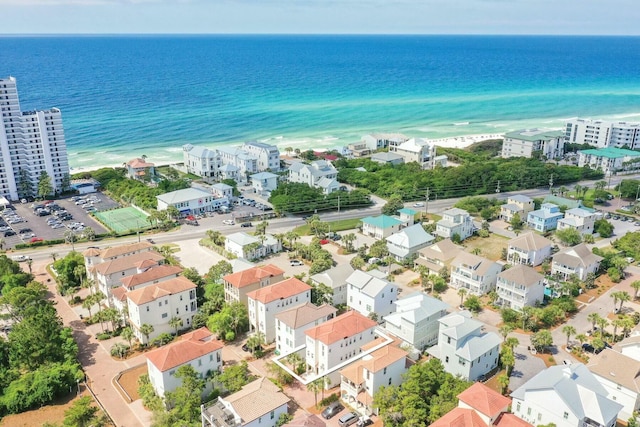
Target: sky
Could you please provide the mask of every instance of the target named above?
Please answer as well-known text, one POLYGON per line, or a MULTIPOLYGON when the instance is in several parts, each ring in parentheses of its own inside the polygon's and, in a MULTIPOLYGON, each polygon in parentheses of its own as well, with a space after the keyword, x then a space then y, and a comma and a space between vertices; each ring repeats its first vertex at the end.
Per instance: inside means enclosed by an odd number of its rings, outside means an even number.
POLYGON ((640 0, 0 0, 0 34, 73 34, 116 33, 255 34, 499 34, 640 35, 640 0))

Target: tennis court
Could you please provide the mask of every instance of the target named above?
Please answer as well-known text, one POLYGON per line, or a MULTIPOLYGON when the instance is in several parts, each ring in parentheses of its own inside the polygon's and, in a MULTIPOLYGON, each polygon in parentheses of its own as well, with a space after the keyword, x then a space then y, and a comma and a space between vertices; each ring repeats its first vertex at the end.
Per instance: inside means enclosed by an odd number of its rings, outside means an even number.
POLYGON ((126 207, 107 211, 97 212, 93 214, 106 226, 116 233, 122 233, 139 230, 145 230, 151 227, 146 215, 140 211, 133 207, 126 207))

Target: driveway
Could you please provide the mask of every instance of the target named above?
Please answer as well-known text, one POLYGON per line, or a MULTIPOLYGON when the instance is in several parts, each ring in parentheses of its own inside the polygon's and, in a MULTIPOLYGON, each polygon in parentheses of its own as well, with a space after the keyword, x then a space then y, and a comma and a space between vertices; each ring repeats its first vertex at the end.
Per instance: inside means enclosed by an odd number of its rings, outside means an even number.
POLYGON ((515 364, 510 378, 509 389, 511 390, 515 390, 541 371, 546 369, 546 365, 540 358, 533 356, 527 348, 528 344, 528 337, 517 333, 516 337, 520 340, 520 344, 514 349, 515 359, 515 364), (527 344, 522 343, 526 340, 527 344))

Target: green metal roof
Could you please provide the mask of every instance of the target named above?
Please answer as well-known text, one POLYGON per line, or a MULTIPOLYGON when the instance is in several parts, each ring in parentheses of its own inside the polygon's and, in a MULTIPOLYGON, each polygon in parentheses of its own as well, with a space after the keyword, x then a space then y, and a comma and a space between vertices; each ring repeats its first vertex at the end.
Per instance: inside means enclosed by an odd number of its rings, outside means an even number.
POLYGON ((398 212, 406 214, 410 216, 415 216, 417 213, 418 212, 414 210, 409 208, 401 208, 403 209, 399 209, 398 212))
POLYGON ((560 137, 564 137, 564 132, 557 130, 558 131, 550 130, 542 130, 535 129, 531 130, 522 130, 511 132, 505 133, 505 138, 511 138, 519 140, 528 141, 533 142, 541 140, 549 140, 560 137))
POLYGON ((382 215, 375 217, 367 217, 362 219, 362 222, 366 223, 374 227, 385 229, 391 227, 404 223, 398 219, 388 216, 382 215))
POLYGON ((626 156, 635 157, 640 156, 640 152, 631 150, 613 147, 606 147, 608 148, 596 149, 579 150, 579 153, 601 157, 604 157, 612 159, 621 158, 626 156))

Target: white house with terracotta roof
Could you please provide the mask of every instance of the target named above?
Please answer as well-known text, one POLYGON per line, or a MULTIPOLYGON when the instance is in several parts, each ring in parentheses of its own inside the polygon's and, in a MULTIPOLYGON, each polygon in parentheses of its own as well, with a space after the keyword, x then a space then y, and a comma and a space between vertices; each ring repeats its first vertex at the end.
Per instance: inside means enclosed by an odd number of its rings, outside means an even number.
POLYGON ((587 366, 598 382, 603 386, 606 391, 606 396, 610 399, 622 405, 619 418, 626 420, 632 417, 634 413, 640 410, 640 361, 633 358, 620 352, 615 346, 613 349, 606 348, 598 354, 591 356, 587 366))
POLYGON ((252 333, 263 333, 266 344, 274 341, 276 337, 276 315, 293 307, 311 301, 311 287, 297 278, 290 278, 283 281, 252 291, 247 294, 248 302, 248 313, 249 321, 252 333))
POLYGON ((396 311, 384 317, 385 323, 384 328, 393 335, 401 339, 406 344, 420 351, 437 343, 439 327, 439 319, 445 316, 451 307, 447 304, 440 300, 429 296, 421 292, 415 292, 395 302, 396 311))
POLYGON ((544 276, 539 273, 531 267, 519 264, 508 269, 497 275, 496 291, 498 295, 497 304, 503 307, 520 311, 526 306, 535 306, 543 301, 545 287, 544 280, 544 276))
POLYGON ((497 367, 500 345, 502 341, 499 335, 493 332, 483 332, 484 323, 472 318, 470 312, 466 311, 452 313, 440 319, 438 345, 427 349, 431 355, 440 359, 446 371, 454 375, 458 375, 467 380, 474 381, 497 367))
MULTIPOLYGON (((321 376, 330 372, 339 365, 358 355, 362 352, 362 346, 373 341, 376 337, 375 330, 377 323, 356 311, 349 311, 328 321, 305 331, 306 339, 305 357, 308 374, 321 376)), ((339 376, 334 371, 331 377, 332 383, 337 383, 339 376)))
POLYGON ((239 391, 223 398, 219 397, 211 404, 201 406, 202 427, 275 427, 281 414, 287 413, 290 400, 281 390, 265 376, 246 385, 239 391))
POLYGON ((595 254, 587 247, 585 243, 580 243, 578 245, 564 249, 558 252, 553 256, 551 266, 551 275, 557 275, 564 280, 568 280, 572 275, 576 275, 581 280, 585 280, 587 274, 596 272, 603 258, 595 254))
POLYGON ((183 366, 190 365, 203 378, 207 378, 212 373, 220 370, 222 366, 222 349, 224 345, 221 341, 216 340, 208 328, 204 327, 181 336, 179 340, 146 353, 148 375, 150 382, 159 397, 164 397, 166 392, 171 392, 181 385, 181 380, 175 377, 176 370, 183 366))
POLYGON ((127 306, 126 299, 127 292, 164 281, 173 278, 178 277, 183 270, 182 267, 163 264, 154 266, 144 271, 130 276, 126 276, 120 279, 122 286, 111 289, 112 300, 114 307, 121 311, 127 306))
POLYGON ((395 346, 390 344, 372 352, 339 371, 341 376, 340 388, 341 398, 361 414, 367 416, 378 412, 373 403, 373 397, 381 386, 397 386, 403 383, 403 375, 407 369, 407 352, 395 346))
POLYGON ((276 348, 279 354, 288 354, 293 352, 297 348, 305 344, 306 341, 304 332, 308 329, 319 325, 335 317, 337 309, 331 305, 325 304, 317 306, 309 302, 302 304, 281 312, 275 315, 276 323, 276 348))
POLYGON ((552 250, 553 242, 550 240, 534 232, 526 232, 512 239, 508 242, 507 253, 507 261, 512 264, 523 264, 533 266, 541 265, 545 259, 550 258, 552 250))
POLYGON ((517 212, 522 222, 525 222, 527 218, 528 212, 535 210, 535 205, 533 199, 527 196, 521 195, 515 195, 507 197, 507 203, 500 206, 500 219, 510 223, 517 212))
POLYGON ((148 162, 143 158, 135 158, 126 163, 127 174, 129 178, 139 180, 148 180, 155 175, 155 164, 148 162))
POLYGON ((85 261, 85 265, 88 275, 91 273, 90 268, 101 263, 123 257, 139 253, 152 251, 153 247, 151 243, 145 241, 143 242, 139 242, 101 249, 94 247, 89 248, 82 253, 85 261))
POLYGON ((386 238, 388 253, 398 261, 403 261, 414 256, 419 250, 431 244, 435 241, 435 237, 425 231, 421 224, 414 224, 402 229, 399 231, 394 233, 386 238))
POLYGON ((248 293, 284 280, 284 271, 271 263, 266 265, 253 267, 230 274, 223 277, 224 288, 225 292, 225 302, 229 304, 236 302, 240 302, 248 307, 248 300, 247 295, 248 293))
POLYGON ((385 274, 377 270, 366 272, 359 270, 355 270, 347 279, 347 303, 348 307, 359 312, 364 316, 368 316, 372 313, 376 313, 380 320, 391 313, 395 312, 395 307, 394 303, 398 297, 398 285, 387 280, 385 274))
POLYGON ((322 284, 327 286, 332 289, 332 304, 335 305, 347 304, 347 278, 355 271, 349 263, 343 263, 317 274, 311 276, 312 283, 317 285, 322 284))
POLYGON ((443 212, 442 217, 436 224, 435 234, 443 238, 453 239, 454 235, 458 235, 461 241, 471 236, 475 230, 472 218, 467 211, 457 208, 453 208, 443 212))
POLYGON ((593 234, 596 220, 597 218, 595 213, 581 208, 573 208, 565 211, 564 218, 558 220, 557 227, 558 230, 573 229, 583 234, 593 234))
POLYGON ((456 289, 465 288, 471 293, 479 296, 488 293, 495 287, 497 279, 497 275, 502 271, 502 266, 496 262, 490 260, 483 257, 465 252, 461 252, 451 263, 450 285, 456 289))
POLYGON ((438 274, 444 268, 449 269, 451 262, 463 249, 459 246, 455 244, 449 239, 444 239, 418 251, 418 257, 415 261, 415 264, 424 266, 428 268, 430 274, 438 274))
POLYGON ((179 318, 182 322, 181 330, 191 328, 192 318, 197 313, 196 285, 184 276, 179 276, 153 285, 151 285, 126 293, 129 321, 135 334, 141 343, 147 343, 147 337, 140 331, 141 325, 148 324, 153 326, 154 330, 149 336, 149 341, 163 333, 175 333, 174 328, 169 325, 170 320, 175 317, 179 318))
POLYGON ((607 390, 601 385, 593 374, 582 364, 577 364, 552 366, 540 372, 517 389, 512 394, 512 413, 522 419, 535 425, 545 425, 553 422, 558 427, 614 427, 619 414, 623 406, 607 397, 607 390))

